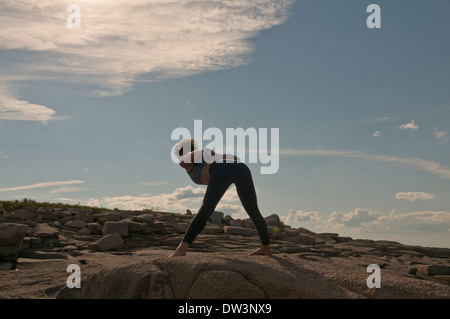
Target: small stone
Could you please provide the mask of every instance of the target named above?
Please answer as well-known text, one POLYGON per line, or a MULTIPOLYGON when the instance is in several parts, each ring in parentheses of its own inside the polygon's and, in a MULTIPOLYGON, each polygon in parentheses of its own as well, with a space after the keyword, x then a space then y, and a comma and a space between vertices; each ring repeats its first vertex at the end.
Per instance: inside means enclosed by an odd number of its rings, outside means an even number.
POLYGON ((95 250, 99 250, 103 251, 110 250, 121 249, 123 246, 123 240, 121 236, 116 234, 110 234, 105 236, 104 236, 97 241, 89 245, 88 244, 88 249, 95 250))
POLYGON ((417 268, 417 272, 419 272, 425 275, 431 276, 440 275, 450 275, 450 266, 440 265, 418 265, 417 268))
POLYGON ((83 235, 91 235, 91 230, 88 228, 87 227, 79 229, 78 234, 83 235))
POLYGON ((105 222, 102 229, 102 233, 103 235, 116 234, 122 236, 127 236, 128 234, 128 223, 126 222, 116 222, 109 221, 105 222))
POLYGON ((58 219, 58 217, 56 213, 55 212, 46 210, 42 214, 43 219, 46 220, 53 221, 57 221, 58 219))
POLYGON ((67 221, 65 224, 65 226, 67 226, 75 228, 82 228, 87 227, 87 223, 83 221, 79 220, 74 220, 72 221, 67 221))
POLYGON ((86 222, 86 223, 93 222, 94 218, 92 216, 92 211, 90 210, 82 210, 74 213, 75 217, 76 220, 80 220, 86 222))
POLYGON ((25 236, 28 229, 27 225, 12 223, 1 223, 0 226, 0 246, 7 245, 17 245, 21 244, 25 236))
POLYGON ((302 227, 298 228, 298 230, 301 234, 312 235, 312 236, 317 235, 317 234, 309 230, 302 227))
POLYGON ((154 218, 154 215, 148 214, 140 214, 142 215, 134 216, 133 215, 132 220, 138 222, 152 222, 154 218))
POLYGON ((222 226, 223 221, 224 213, 217 211, 213 211, 213 214, 209 217, 210 222, 218 226, 222 226))
POLYGON ((226 224, 224 225, 230 226, 232 221, 233 221, 233 219, 230 215, 226 215, 228 216, 223 217, 223 222, 226 224))
POLYGON ((55 213, 57 217, 62 219, 63 218, 72 217, 72 213, 70 211, 64 210, 57 210, 59 211, 55 211, 55 213))
POLYGON ((242 220, 238 219, 234 220, 231 220, 230 225, 230 226, 243 227, 243 225, 242 220))
POLYGON ((291 229, 287 228, 286 230, 285 228, 285 234, 288 236, 297 236, 299 235, 299 231, 296 229, 291 229))
POLYGON ((232 226, 225 226, 224 228, 224 232, 227 234, 235 234, 239 235, 250 236, 257 235, 257 231, 251 228, 240 227, 232 226))
POLYGON ((35 214, 32 212, 28 210, 24 209, 18 209, 6 215, 8 219, 19 220, 25 221, 33 218, 35 214))
POLYGON ((415 267, 409 267, 408 270, 408 274, 416 275, 417 271, 417 268, 415 267))
POLYGON ((242 226, 246 228, 249 228, 254 229, 255 227, 254 223, 250 220, 252 219, 247 218, 247 219, 242 220, 242 226))
POLYGON ((139 233, 143 231, 146 227, 144 223, 142 223, 134 221, 130 218, 123 221, 128 224, 128 231, 131 232, 139 233))
POLYGON ((34 235, 35 237, 44 238, 53 237, 57 237, 59 233, 59 230, 50 226, 46 223, 38 223, 34 228, 34 235))
POLYGON ((302 233, 300 233, 299 240, 300 243, 306 245, 313 245, 317 243, 317 240, 312 236, 302 233))
POLYGON ((340 243, 352 241, 353 239, 350 237, 344 237, 336 236, 338 237, 333 237, 333 239, 334 239, 336 243, 340 243))
POLYGON ((202 231, 203 234, 219 234, 224 232, 223 228, 220 227, 214 224, 212 224, 205 226, 205 227, 202 231))
POLYGON ((413 259, 412 258, 410 254, 405 254, 401 255, 400 257, 396 258, 404 263, 409 262, 413 259))
POLYGON ((267 224, 267 226, 282 227, 282 224, 278 215, 277 214, 273 214, 264 218, 267 224))
MULTIPOLYGON (((122 217, 121 217, 120 213, 114 212, 107 212, 101 217, 97 217, 97 221, 103 224, 104 223, 108 221, 117 221, 121 220, 122 217)), ((95 221, 95 217, 93 215, 93 217, 95 221)))
POLYGON ((16 261, 21 247, 17 245, 9 245, 5 246, 0 246, 0 261, 16 261))

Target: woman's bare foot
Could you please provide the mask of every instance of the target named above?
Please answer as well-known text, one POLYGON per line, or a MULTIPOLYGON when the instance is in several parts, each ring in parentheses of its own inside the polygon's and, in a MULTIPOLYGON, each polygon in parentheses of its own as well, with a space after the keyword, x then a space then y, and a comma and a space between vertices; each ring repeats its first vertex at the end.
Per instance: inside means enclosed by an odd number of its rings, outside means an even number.
POLYGON ((189 246, 189 244, 184 242, 182 242, 170 256, 169 254, 169 257, 186 256, 186 252, 189 246))
POLYGON ((272 253, 271 249, 269 245, 260 245, 262 246, 258 249, 249 254, 250 256, 255 255, 264 255, 271 256, 272 254, 272 253))

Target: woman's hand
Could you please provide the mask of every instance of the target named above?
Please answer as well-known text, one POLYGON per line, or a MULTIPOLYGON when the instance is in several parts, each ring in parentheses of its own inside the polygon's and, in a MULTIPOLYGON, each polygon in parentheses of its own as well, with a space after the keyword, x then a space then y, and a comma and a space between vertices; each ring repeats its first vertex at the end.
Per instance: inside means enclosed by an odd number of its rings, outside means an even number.
POLYGON ((182 161, 178 164, 183 168, 186 169, 188 169, 194 165, 191 163, 186 163, 182 161))

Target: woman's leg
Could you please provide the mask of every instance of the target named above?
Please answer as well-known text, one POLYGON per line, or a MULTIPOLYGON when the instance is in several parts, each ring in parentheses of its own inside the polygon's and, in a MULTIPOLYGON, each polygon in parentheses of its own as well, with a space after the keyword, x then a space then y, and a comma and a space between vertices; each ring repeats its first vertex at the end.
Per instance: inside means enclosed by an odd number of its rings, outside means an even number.
POLYGON ((237 192, 243 206, 249 216, 253 222, 259 235, 261 242, 262 246, 268 247, 270 244, 269 234, 266 222, 261 214, 257 204, 257 198, 255 189, 251 173, 248 167, 243 163, 242 172, 238 178, 235 183, 237 192))
POLYGON ((203 202, 198 212, 190 224, 184 237, 182 241, 183 242, 191 245, 192 243, 205 226, 210 216, 211 216, 220 200, 223 196, 231 184, 232 180, 229 175, 225 172, 221 171, 221 167, 216 167, 212 174, 207 188, 204 197, 203 202))

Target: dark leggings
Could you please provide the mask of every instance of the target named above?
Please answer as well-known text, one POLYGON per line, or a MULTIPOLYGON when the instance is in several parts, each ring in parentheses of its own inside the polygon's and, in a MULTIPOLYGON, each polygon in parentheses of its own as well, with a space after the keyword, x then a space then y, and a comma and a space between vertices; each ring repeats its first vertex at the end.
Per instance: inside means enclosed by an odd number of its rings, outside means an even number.
POLYGON ((209 169, 210 173, 210 180, 201 207, 189 226, 182 241, 191 245, 197 236, 204 228, 209 218, 214 211, 218 203, 229 187, 233 183, 235 184, 238 196, 245 210, 253 222, 259 235, 262 245, 269 245, 270 243, 267 225, 258 208, 256 194, 251 173, 246 164, 242 163, 212 163, 209 169))

